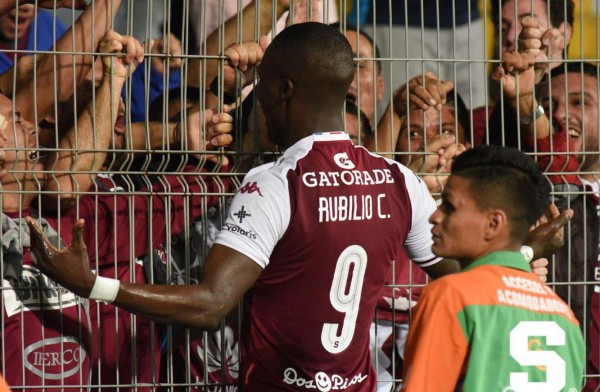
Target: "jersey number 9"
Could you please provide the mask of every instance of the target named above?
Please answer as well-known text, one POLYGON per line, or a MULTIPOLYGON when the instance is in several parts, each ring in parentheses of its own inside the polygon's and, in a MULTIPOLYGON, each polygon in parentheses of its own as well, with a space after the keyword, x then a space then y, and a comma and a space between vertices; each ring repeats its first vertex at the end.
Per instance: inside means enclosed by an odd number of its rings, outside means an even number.
POLYGON ((351 245, 342 252, 337 261, 332 284, 330 291, 330 301, 334 309, 345 314, 345 316, 339 336, 338 334, 339 324, 335 323, 324 323, 321 336, 321 341, 323 346, 328 352, 336 354, 345 350, 351 343, 355 330, 356 321, 358 314, 364 278, 367 262, 367 255, 365 249, 358 245, 351 245))

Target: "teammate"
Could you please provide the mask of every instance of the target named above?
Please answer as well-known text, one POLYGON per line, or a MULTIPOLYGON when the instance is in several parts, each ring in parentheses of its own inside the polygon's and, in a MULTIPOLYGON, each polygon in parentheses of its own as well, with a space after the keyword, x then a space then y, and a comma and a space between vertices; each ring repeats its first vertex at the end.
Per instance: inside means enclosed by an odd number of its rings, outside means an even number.
MULTIPOLYGON (((203 328, 215 327, 248 290, 244 302, 242 362, 239 385, 247 391, 322 390, 373 391, 377 382, 369 358, 369 329, 380 290, 401 247, 405 243, 409 256, 435 277, 455 268, 450 261, 442 261, 431 253, 430 225, 426 220, 436 207, 423 183, 410 171, 397 163, 372 155, 361 147, 354 147, 346 133, 333 131, 343 130, 343 106, 354 72, 352 51, 345 37, 333 28, 319 23, 295 24, 281 32, 267 49, 258 71, 260 76, 257 94, 267 122, 270 139, 287 151, 276 163, 261 166, 249 173, 234 200, 224 227, 206 260, 204 282, 196 286, 161 286, 129 284, 95 276, 90 272, 81 238, 83 222, 79 221, 74 230, 75 239, 68 249, 61 251, 42 241, 43 233, 32 234, 39 267, 78 295, 108 301, 130 311, 159 321, 203 328)), ((30 226, 38 230, 31 219, 30 226)))
POLYGON ((442 203, 431 217, 434 251, 437 255, 455 258, 460 262, 463 272, 439 279, 425 288, 416 308, 408 339, 405 360, 404 391, 488 391, 581 390, 585 348, 579 325, 570 308, 534 275, 519 250, 530 228, 550 203, 550 186, 533 160, 516 150, 494 146, 473 149, 460 155, 452 165, 452 173, 442 194, 442 203))

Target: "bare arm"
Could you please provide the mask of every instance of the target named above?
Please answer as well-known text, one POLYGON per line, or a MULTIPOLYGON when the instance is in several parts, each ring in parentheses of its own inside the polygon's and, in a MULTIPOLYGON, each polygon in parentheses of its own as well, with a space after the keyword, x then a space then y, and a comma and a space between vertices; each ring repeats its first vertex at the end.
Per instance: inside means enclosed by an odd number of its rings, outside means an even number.
POLYGON ((448 274, 455 273, 460 271, 460 266, 458 261, 450 259, 444 259, 433 265, 427 267, 423 267, 423 269, 431 278, 436 279, 444 276, 448 274))
POLYGON ((246 291, 253 285, 262 272, 262 268, 248 257, 230 248, 219 244, 214 244, 207 258, 204 274, 205 278, 201 285, 173 286, 122 284, 114 304, 115 305, 131 312, 162 323, 179 324, 191 327, 213 329, 217 327, 219 322, 233 310, 246 291))
MULTIPOLYGON (((31 121, 42 118, 49 113, 55 102, 54 83, 56 79, 56 98, 59 102, 67 100, 72 94, 75 86, 84 79, 94 63, 91 55, 85 54, 74 55, 68 54, 56 55, 44 54, 39 61, 38 66, 33 68, 35 72, 35 79, 33 75, 22 87, 18 87, 15 97, 15 105, 21 108, 23 117, 31 121)), ((97 0, 88 6, 76 22, 56 43, 54 50, 62 52, 80 52, 89 53, 93 52, 104 35, 109 29, 111 25, 111 21, 119 7, 121 0, 97 0), (71 46, 74 38, 75 47, 71 46)))
POLYGON ((128 55, 124 57, 103 57, 104 73, 103 79, 97 90, 95 103, 90 102, 79 117, 75 126, 59 139, 59 151, 51 156, 46 166, 51 170, 58 173, 50 178, 45 187, 45 191, 60 191, 60 194, 46 194, 45 203, 52 209, 56 204, 47 202, 59 199, 63 202, 71 201, 76 198, 75 191, 87 191, 93 182, 97 173, 103 165, 111 142, 123 84, 138 63, 143 60, 143 50, 139 42, 130 37, 124 37, 110 30, 104 38, 101 44, 101 53, 120 53, 124 50, 128 55), (130 70, 126 69, 126 64, 131 64, 130 70), (72 174, 60 174, 68 171, 72 174))
MULTIPOLYGON (((254 283, 262 272, 262 268, 250 258, 226 246, 215 244, 208 255, 205 266, 204 281, 199 285, 166 286, 162 285, 145 285, 122 283, 113 304, 132 313, 160 322, 183 325, 187 327, 213 329, 217 327, 219 322, 235 307, 244 294, 254 283)), ((90 270, 86 247, 82 239, 83 219, 73 224, 73 241, 69 247, 63 250, 56 249, 48 240, 33 219, 27 218, 31 229, 32 249, 36 257, 38 268, 58 283, 82 297, 89 297, 97 278, 90 270)))
MULTIPOLYGON (((257 1, 254 1, 244 8, 242 15, 242 31, 241 41, 252 41, 256 40, 256 30, 262 36, 270 30, 275 20, 282 16, 284 12, 289 9, 289 3, 285 1, 277 1, 275 15, 273 11, 274 6, 273 1, 258 1, 260 21, 260 25, 256 27, 256 13, 257 1)), ((200 53, 214 56, 220 54, 220 46, 222 51, 230 45, 237 42, 237 18, 232 18, 225 22, 223 29, 223 40, 221 43, 219 31, 218 29, 208 37, 200 53)), ((187 77, 188 79, 188 85, 197 87, 204 84, 204 74, 205 72, 207 85, 217 76, 219 63, 214 60, 202 61, 197 59, 189 61, 187 77)))

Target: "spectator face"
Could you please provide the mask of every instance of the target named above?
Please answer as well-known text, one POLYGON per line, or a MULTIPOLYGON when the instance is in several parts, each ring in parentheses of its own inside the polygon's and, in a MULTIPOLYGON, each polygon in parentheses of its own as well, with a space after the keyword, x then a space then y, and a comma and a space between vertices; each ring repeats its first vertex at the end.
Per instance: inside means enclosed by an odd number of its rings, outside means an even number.
POLYGON ((486 216, 487 212, 479 209, 469 190, 469 180, 456 176, 450 176, 443 191, 441 204, 428 220, 433 224, 432 231, 433 242, 432 249, 433 253, 439 256, 452 258, 458 260, 463 265, 462 260, 471 261, 481 256, 482 248, 486 246, 486 241, 477 234, 485 232, 486 224, 488 220, 486 216))
MULTIPOLYGON (((368 117, 371 124, 375 124, 375 106, 382 100, 384 91, 384 84, 383 79, 380 75, 375 62, 368 60, 361 60, 358 65, 358 69, 355 68, 355 72, 354 79, 348 91, 348 99, 354 102, 368 117)), ((345 35, 351 46, 355 57, 366 58, 374 58, 374 53, 373 48, 368 39, 360 35, 353 31, 347 31, 345 35)))
MULTIPOLYGON (((425 111, 425 117, 422 110, 415 110, 410 112, 410 124, 408 121, 408 117, 404 118, 401 125, 398 142, 396 148, 397 152, 420 153, 424 151, 428 142, 440 134, 451 134, 456 136, 456 140, 460 143, 464 143, 464 129, 458 122, 458 129, 455 125, 455 118, 453 109, 445 104, 440 112, 434 108, 425 111)), ((400 155, 399 161, 406 166, 412 159, 420 158, 422 154, 400 155)))
POLYGON ((23 172, 35 170, 38 174, 43 168, 43 164, 38 163, 38 147, 36 138, 37 128, 31 123, 22 118, 17 107, 13 113, 12 101, 3 95, 0 95, 0 114, 6 119, 8 126, 5 132, 7 139, 6 144, 7 150, 5 156, 5 168, 13 172, 3 177, 2 181, 2 185, 15 184, 21 189, 34 189, 37 185, 33 174, 23 172))
MULTIPOLYGON (((599 145, 598 140, 598 93, 597 80, 592 76, 583 74, 583 80, 580 72, 572 72, 553 77, 551 81, 552 89, 551 95, 552 103, 552 115, 569 134, 569 150, 577 152, 597 152, 593 155, 585 155, 581 154, 576 157, 582 164, 582 169, 589 170, 598 162, 599 145)), ((542 103, 547 113, 550 113, 550 104, 548 99, 544 99, 542 103)))
POLYGON ((15 38, 21 38, 25 35, 33 20, 34 14, 34 5, 21 5, 18 10, 18 19, 16 25, 15 23, 17 16, 17 11, 14 10, 0 18, 0 39, 9 43, 14 43, 15 38), (15 27, 16 29, 16 35, 15 32, 15 27))
POLYGON ((521 19, 527 16, 533 15, 538 21, 540 25, 540 29, 544 31, 550 27, 547 12, 547 5, 545 0, 507 0, 502 3, 501 25, 502 39, 502 51, 512 51, 516 50, 516 42, 521 30, 521 19))

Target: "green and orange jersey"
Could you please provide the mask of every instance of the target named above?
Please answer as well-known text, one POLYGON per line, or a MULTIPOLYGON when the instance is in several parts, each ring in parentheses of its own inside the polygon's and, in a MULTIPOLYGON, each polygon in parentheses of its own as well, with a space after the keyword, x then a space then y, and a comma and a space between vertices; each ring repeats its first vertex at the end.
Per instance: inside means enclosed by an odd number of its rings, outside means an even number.
POLYGON ((404 390, 421 392, 465 391, 581 391, 585 349, 579 325, 570 308, 554 292, 533 274, 523 256, 517 252, 494 252, 479 259, 459 273, 436 280, 426 287, 415 309, 405 353, 404 390))

